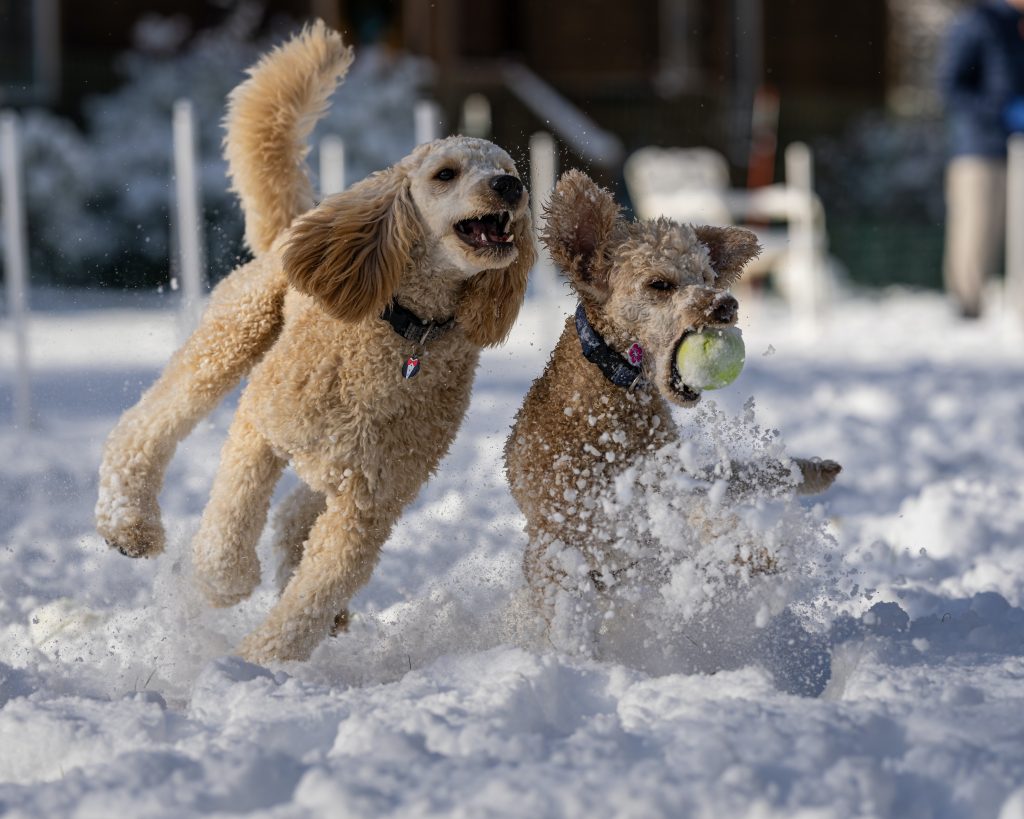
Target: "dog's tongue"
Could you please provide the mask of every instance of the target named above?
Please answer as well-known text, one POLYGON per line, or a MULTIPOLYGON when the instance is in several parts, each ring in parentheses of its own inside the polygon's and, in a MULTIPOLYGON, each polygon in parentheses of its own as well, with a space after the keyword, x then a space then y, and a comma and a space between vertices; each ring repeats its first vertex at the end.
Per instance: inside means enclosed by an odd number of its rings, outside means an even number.
POLYGON ((496 222, 489 220, 482 223, 482 226, 485 234, 488 241, 495 243, 504 241, 504 235, 496 222))
POLYGON ((476 243, 485 244, 488 240, 492 240, 496 231, 496 227, 493 223, 482 220, 470 220, 465 223, 470 238, 476 243))
POLYGON ((492 226, 480 220, 472 220, 464 223, 467 236, 473 244, 483 245, 487 244, 494 229, 492 226))

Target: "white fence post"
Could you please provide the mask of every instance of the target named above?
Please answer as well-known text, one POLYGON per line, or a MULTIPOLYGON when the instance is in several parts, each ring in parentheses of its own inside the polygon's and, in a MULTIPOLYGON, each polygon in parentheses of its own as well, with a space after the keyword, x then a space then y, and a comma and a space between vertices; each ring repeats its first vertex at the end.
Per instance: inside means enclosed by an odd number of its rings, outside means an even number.
POLYGON ((4 265, 9 316, 11 321, 15 348, 15 377, 13 401, 13 420, 18 429, 27 430, 32 424, 31 390, 27 330, 27 299, 28 279, 27 232, 21 181, 20 130, 18 116, 13 112, 0 112, 0 176, 2 180, 3 229, 4 245, 4 265))
POLYGON ((422 99, 416 102, 414 109, 414 120, 416 145, 424 144, 438 138, 441 131, 441 113, 439 105, 432 100, 422 99))
POLYGON ((343 139, 336 135, 327 135, 320 141, 319 150, 319 170, 321 199, 345 191, 345 156, 343 139))
POLYGON ((192 103, 186 99, 180 99, 175 102, 173 110, 173 134, 178 246, 182 296, 181 311, 185 332, 190 332, 197 325, 203 305, 204 290, 203 277, 203 260, 202 217, 197 166, 196 134, 192 103))
MULTIPOLYGON (((543 225, 543 212, 555 187, 557 172, 557 157, 555 141, 551 134, 546 132, 535 132, 529 139, 531 208, 535 233, 539 235, 543 225)), ((538 257, 533 279, 533 283, 538 294, 545 298, 553 296, 557 291, 557 275, 554 263, 542 244, 538 249, 538 257)))
POLYGON ((1008 143, 1006 228, 1006 241, 1005 301, 1010 311, 1014 312, 1019 318, 1024 319, 1024 134, 1012 134, 1008 143))
POLYGON ((812 326, 816 323, 819 311, 824 300, 823 283, 824 270, 820 269, 815 230, 815 204, 813 188, 813 159, 809 147, 800 141, 788 145, 785 151, 785 183, 795 201, 790 226, 789 270, 792 304, 800 316, 812 326))
POLYGON ((460 125, 460 131, 467 136, 485 139, 490 139, 492 127, 492 115, 490 102, 486 96, 480 93, 472 93, 467 96, 463 102, 462 109, 462 117, 460 125))

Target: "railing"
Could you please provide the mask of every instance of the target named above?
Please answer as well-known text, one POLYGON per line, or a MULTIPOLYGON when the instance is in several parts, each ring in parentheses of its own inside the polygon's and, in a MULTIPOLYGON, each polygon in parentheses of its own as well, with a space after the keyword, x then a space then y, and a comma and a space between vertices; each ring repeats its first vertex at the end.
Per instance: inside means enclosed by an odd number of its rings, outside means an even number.
POLYGON ((624 159, 624 147, 616 135, 603 129, 555 89, 521 63, 511 62, 502 67, 502 78, 510 91, 542 121, 547 123, 577 153, 586 160, 604 167, 618 167, 624 159))

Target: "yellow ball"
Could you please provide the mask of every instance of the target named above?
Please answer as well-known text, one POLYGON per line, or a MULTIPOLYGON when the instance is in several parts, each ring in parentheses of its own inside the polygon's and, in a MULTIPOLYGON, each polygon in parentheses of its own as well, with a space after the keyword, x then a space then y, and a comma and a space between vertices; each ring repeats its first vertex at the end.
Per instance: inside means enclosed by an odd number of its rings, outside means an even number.
POLYGON ((745 359, 745 349, 741 333, 736 327, 707 329, 687 335, 677 349, 675 359, 680 381, 691 388, 702 390, 720 389, 733 382, 741 372, 745 359))

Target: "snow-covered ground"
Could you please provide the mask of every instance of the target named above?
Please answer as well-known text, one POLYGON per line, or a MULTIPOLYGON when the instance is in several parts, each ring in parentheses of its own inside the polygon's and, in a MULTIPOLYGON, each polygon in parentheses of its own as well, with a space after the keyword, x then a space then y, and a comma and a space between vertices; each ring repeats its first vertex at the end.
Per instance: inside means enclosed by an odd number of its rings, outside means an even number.
POLYGON ((240 814, 267 816, 991 817, 1024 819, 1024 338, 1006 319, 958 323, 937 294, 845 298, 813 333, 772 302, 742 302, 749 365, 736 384, 712 397, 731 416, 753 395, 759 425, 779 429, 790 453, 836 458, 845 468, 835 488, 803 505, 836 539, 811 643, 743 621, 728 624, 763 645, 747 662, 704 642, 701 672, 653 674, 617 661, 573 659, 542 648, 521 623, 522 520, 504 484, 499 453, 514 412, 554 341, 560 307, 529 305, 509 346, 485 354, 468 416, 451 454, 400 523, 369 586, 356 598, 351 633, 324 642, 308 663, 264 669, 230 657, 231 648, 273 603, 269 580, 250 601, 227 613, 204 609, 189 587, 187 554, 231 413, 230 401, 189 439, 173 462, 162 498, 171 545, 158 561, 130 561, 106 549, 90 525, 101 443, 118 415, 154 377, 178 338, 174 316, 159 304, 42 296, 32 328, 36 430, 11 429, 11 337, 3 326, 0 457, 0 816, 163 817, 240 814), (783 677, 811 677, 817 696, 800 696, 783 677))

